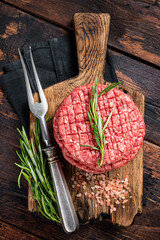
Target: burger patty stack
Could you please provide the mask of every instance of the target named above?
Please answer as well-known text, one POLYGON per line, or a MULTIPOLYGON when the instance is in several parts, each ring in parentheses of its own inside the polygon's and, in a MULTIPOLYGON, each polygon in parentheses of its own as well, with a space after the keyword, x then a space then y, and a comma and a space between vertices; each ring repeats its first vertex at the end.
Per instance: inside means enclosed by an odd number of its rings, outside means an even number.
MULTIPOLYGON (((97 109, 97 114, 100 114, 104 124, 111 112, 113 112, 109 122, 104 132, 106 149, 102 166, 98 166, 97 159, 100 155, 99 151, 90 147, 82 146, 83 145, 87 145, 97 147, 97 143, 95 137, 94 132, 91 126, 87 112, 89 108, 89 103, 91 95, 91 88, 94 84, 88 84, 77 88, 69 95, 64 100, 56 112, 53 122, 54 136, 62 151, 64 158, 73 165, 87 172, 94 173, 103 173, 107 171, 121 167, 126 164, 134 158, 142 145, 145 132, 145 127, 143 118, 140 112, 129 95, 115 88, 104 94, 99 97, 97 109)), ((102 92, 107 86, 98 83, 98 93, 102 92)))

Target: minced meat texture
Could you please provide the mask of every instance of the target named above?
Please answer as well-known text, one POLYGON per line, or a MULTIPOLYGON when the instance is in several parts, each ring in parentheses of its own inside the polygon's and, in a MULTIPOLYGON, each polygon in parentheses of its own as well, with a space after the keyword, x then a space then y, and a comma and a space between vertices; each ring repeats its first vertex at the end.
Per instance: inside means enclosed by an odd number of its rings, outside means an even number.
MULTIPOLYGON (((130 97, 118 89, 113 89, 109 92, 99 97, 98 111, 104 119, 106 121, 111 111, 114 110, 110 121, 105 131, 105 138, 107 147, 102 167, 100 169, 97 163, 97 157, 100 153, 96 150, 86 147, 79 146, 83 144, 88 145, 97 146, 92 128, 91 128, 87 114, 92 83, 88 85, 82 86, 74 90, 63 102, 57 111, 54 118, 54 136, 62 150, 64 157, 71 163, 84 170, 95 172, 95 173, 107 171, 124 165, 134 157, 143 141, 144 133, 144 121, 138 109, 130 97), (139 131, 141 131, 141 134, 139 138, 139 131), (142 141, 138 140, 142 138, 142 141), (131 151, 133 147, 133 153, 131 151)), ((98 84, 98 89, 100 93, 106 86, 98 84)))

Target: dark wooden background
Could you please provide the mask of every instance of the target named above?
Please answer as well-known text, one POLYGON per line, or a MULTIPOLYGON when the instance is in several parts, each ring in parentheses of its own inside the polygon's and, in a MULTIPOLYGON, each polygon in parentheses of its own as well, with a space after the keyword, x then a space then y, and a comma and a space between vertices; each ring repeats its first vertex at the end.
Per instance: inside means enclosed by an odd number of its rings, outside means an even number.
POLYGON ((4 64, 18 59, 17 48, 34 42, 45 41, 54 37, 66 34, 73 30, 73 14, 77 12, 103 12, 111 14, 111 23, 108 48, 112 56, 117 75, 119 79, 123 79, 126 85, 134 89, 141 91, 145 96, 145 112, 146 134, 144 144, 144 193, 146 197, 146 202, 141 216, 137 216, 131 226, 126 228, 112 225, 109 218, 105 218, 102 222, 92 223, 81 227, 79 231, 71 235, 66 235, 60 227, 53 223, 27 211, 27 183, 23 179, 21 190, 17 187, 17 179, 20 170, 13 164, 18 161, 15 151, 19 148, 19 137, 16 128, 21 126, 16 113, 10 105, 4 92, 0 88, 0 178, 1 182, 0 191, 0 239, 22 239, 58 239, 88 240, 129 239, 146 239, 155 240, 159 239, 160 233, 160 132, 160 19, 160 0, 106 0, 45 0, 41 1, 35 0, 5 0, 0 2, 0 70, 4 64))

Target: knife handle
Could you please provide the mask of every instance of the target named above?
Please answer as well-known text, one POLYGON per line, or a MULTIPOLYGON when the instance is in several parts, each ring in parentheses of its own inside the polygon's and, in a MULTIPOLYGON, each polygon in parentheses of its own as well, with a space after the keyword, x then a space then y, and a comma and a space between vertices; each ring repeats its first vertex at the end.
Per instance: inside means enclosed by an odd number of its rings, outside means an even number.
POLYGON ((58 206, 63 228, 66 233, 71 233, 78 229, 79 227, 79 223, 78 219, 69 190, 63 173, 58 157, 57 150, 57 148, 53 146, 44 149, 44 151, 47 156, 50 172, 52 179, 52 180, 56 194, 58 206))

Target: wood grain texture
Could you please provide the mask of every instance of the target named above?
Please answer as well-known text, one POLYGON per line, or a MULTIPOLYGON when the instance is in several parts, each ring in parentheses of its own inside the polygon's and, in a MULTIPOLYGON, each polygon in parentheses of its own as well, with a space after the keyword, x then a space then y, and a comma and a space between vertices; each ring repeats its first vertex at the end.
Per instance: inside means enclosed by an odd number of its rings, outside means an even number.
POLYGON ((37 237, 21 230, 8 224, 1 221, 0 222, 0 232, 1 240, 20 240, 18 239, 25 240, 38 240, 43 239, 38 237, 37 237))
POLYGON ((159 70, 145 64, 139 62, 134 59, 119 53, 118 53, 112 50, 109 51, 112 57, 113 64, 115 68, 118 79, 124 81, 125 85, 126 86, 143 93, 145 97, 145 118, 146 132, 145 139, 152 142, 157 144, 160 145, 160 126, 159 122, 160 110, 160 99, 159 95, 160 83, 160 72, 159 70))
POLYGON ((44 21, 32 16, 6 4, 2 3, 0 3, 0 23, 1 27, 0 32, 0 41, 1 45, 0 54, 0 69, 7 63, 18 60, 19 59, 18 54, 18 47, 23 47, 24 45, 28 45, 37 42, 41 42, 49 40, 55 37, 63 35, 67 33, 65 29, 59 28, 44 21))
MULTIPOLYGON (((100 82, 105 84, 104 80, 103 77, 103 72, 105 64, 105 57, 109 28, 109 16, 104 14, 76 14, 74 17, 77 46, 79 67, 80 65, 79 74, 76 78, 65 81, 45 89, 45 94, 48 102, 49 108, 47 115, 49 117, 54 116, 56 109, 67 95, 76 87, 89 83, 94 82, 98 72, 100 82)), ((120 206, 118 207, 116 212, 111 215, 112 222, 124 226, 129 226, 133 221, 136 214, 142 212, 143 179, 143 146, 135 158, 135 159, 119 169, 110 172, 105 174, 111 179, 115 178, 119 172, 120 176, 120 179, 125 179, 127 174, 129 177, 129 183, 131 187, 131 192, 134 198, 130 200, 125 210, 120 206)), ((74 167, 65 161, 65 175, 67 180, 74 204, 80 218, 81 222, 85 223, 93 219, 96 219, 100 217, 102 213, 107 214, 109 213, 109 209, 105 204, 96 208, 95 204, 95 200, 86 199, 83 193, 83 198, 77 198, 74 190, 71 186, 71 178, 74 173, 78 171, 78 168, 74 167)), ((118 87, 121 89, 129 95, 130 95, 144 117, 144 96, 140 93, 124 87, 118 87)), ((30 129, 34 129, 34 122, 35 118, 31 114, 30 129)), ((30 201, 33 208, 33 201, 29 194, 29 208, 31 211, 30 205, 30 201)), ((86 187, 88 192, 90 186, 94 185, 94 180, 86 187)), ((35 94, 35 100, 38 101, 38 96, 35 94)), ((51 128, 49 132, 54 132, 51 128)), ((36 209, 32 208, 34 212, 36 209)), ((106 85, 110 85, 107 82, 106 85)), ((81 187, 81 193, 83 191, 81 187)))
MULTIPOLYGON (((36 235, 43 239, 72 240, 97 240, 102 239, 109 240, 113 239, 117 240, 136 239, 155 240, 159 239, 160 231, 160 211, 159 202, 160 190, 159 186, 160 178, 160 147, 147 141, 144 142, 144 192, 146 197, 146 204, 141 215, 136 217, 133 225, 125 228, 113 225, 108 218, 100 222, 92 223, 82 226, 78 232, 69 236, 64 233, 60 227, 47 220, 27 211, 27 193, 28 189, 26 181, 22 178, 20 190, 17 185, 17 178, 20 170, 13 164, 20 161, 14 152, 19 149, 18 139, 19 135, 16 129, 20 124, 18 117, 13 109, 10 105, 4 92, 0 88, 0 121, 1 125, 0 130, 0 180, 1 184, 0 191, 0 216, 4 221, 21 229, 26 232, 36 235)), ((158 92, 158 85, 160 76, 158 70, 129 57, 111 50, 110 49, 115 68, 119 74, 120 79, 124 79, 125 83, 128 86, 137 90, 143 92, 147 101, 150 111, 145 110, 148 119, 146 125, 148 133, 147 139, 158 142, 160 140, 159 129, 159 111, 155 105, 158 101, 159 97, 158 92), (150 104, 152 101, 152 107, 150 104)), ((16 35, 12 35, 4 41, 0 40, 0 49, 3 49, 2 59, 0 61, 1 67, 5 63, 14 60, 17 56, 17 46, 22 46, 26 43, 42 40, 47 40, 50 36, 54 37, 61 29, 53 25, 48 23, 48 28, 45 26, 46 22, 16 9, 8 5, 0 3, 1 26, 4 22, 4 27, 1 27, 0 34, 4 33, 5 23, 14 21, 16 14, 22 13, 21 18, 17 18, 29 27, 33 22, 33 26, 28 34, 22 33, 20 36, 22 42, 18 41, 16 35), (39 20, 42 26, 39 29, 39 20), (15 57, 11 51, 14 51, 15 57), (5 12, 2 11, 5 7, 5 12)), ((159 10, 156 5, 157 1, 149 1, 142 1, 150 8, 159 10), (155 7, 150 6, 155 3, 155 7)), ((63 10, 57 18, 63 19, 63 10)), ((23 240, 23 234, 18 238, 23 240)), ((150 20, 150 15, 148 15, 148 20, 150 20)), ((142 10, 140 6, 139 11, 142 10)))
MULTIPOLYGON (((0 202, 0 215, 2 220, 32 234, 34 234, 45 239, 50 239, 65 240, 69 239, 78 240, 86 240, 86 237, 96 240, 103 239, 107 240, 114 239, 118 240, 123 239, 145 239, 149 240, 150 239, 157 240, 160 233, 159 223, 160 221, 160 208, 158 204, 159 200, 160 192, 159 184, 160 180, 160 147, 154 144, 152 144, 146 141, 144 143, 144 190, 146 198, 146 205, 143 209, 142 215, 136 217, 133 225, 126 228, 119 227, 112 224, 109 218, 104 219, 102 222, 91 223, 85 226, 81 226, 80 230, 76 233, 67 237, 60 227, 36 214, 30 213, 27 209, 27 182, 22 177, 21 185, 21 189, 18 188, 17 183, 17 178, 20 170, 14 165, 14 162, 20 162, 14 152, 18 148, 12 145, 16 140, 18 143, 19 136, 16 130, 8 131, 5 137, 1 136, 0 143, 1 154, 0 157, 0 179, 1 183, 0 194, 1 195, 0 202), (7 142, 7 138, 10 138, 10 142, 7 142), (154 199, 154 202, 150 201, 154 199)), ((10 118, 10 122, 6 123, 7 128, 14 121, 10 118)))
POLYGON ((23 0, 22 1, 16 0, 6 0, 4 1, 14 5, 26 11, 43 18, 54 23, 69 29, 73 29, 72 16, 77 12, 98 12, 109 13, 111 16, 111 32, 109 40, 109 45, 122 50, 158 66, 160 66, 159 40, 160 36, 160 2, 156 0, 150 0, 152 1, 144 0, 137 0, 139 1, 131 0, 124 1, 118 0, 119 1, 105 0, 82 1, 74 0, 71 5, 69 0, 61 1, 48 1, 50 0, 41 1, 38 5, 36 0, 29 1, 23 0))
POLYGON ((145 0, 137 0, 139 1, 131 0, 124 1, 118 0, 119 1, 105 0, 106 1, 100 0, 92 0, 101 12, 106 12, 110 13, 112 21, 111 24, 111 32, 109 42, 110 45, 122 50, 158 66, 160 66, 160 49, 159 45, 160 31, 160 2, 152 0, 151 1, 145 0))
MULTIPOLYGON (((143 93, 145 97, 145 116, 146 132, 145 139, 152 142, 160 145, 160 127, 159 123, 160 107, 159 95, 160 83, 160 71, 155 68, 138 61, 130 57, 112 50, 110 49, 109 51, 119 80, 123 80, 126 86, 139 91, 143 93)), ((0 20, 1 26, 0 39, 1 43, 0 58, 0 70, 4 65, 4 64, 14 60, 18 59, 18 55, 17 48, 21 46, 22 47, 27 44, 42 41, 46 41, 56 36, 68 33, 68 32, 51 24, 32 16, 6 4, 2 3, 4 4, 0 4, 0 8, 1 16, 0 20), (12 22, 17 23, 22 23, 20 30, 22 29, 26 29, 26 31, 20 31, 16 34, 8 35, 8 38, 4 39, 3 37, 5 34, 7 28, 12 22)), ((14 32, 14 29, 11 30, 14 32)))

